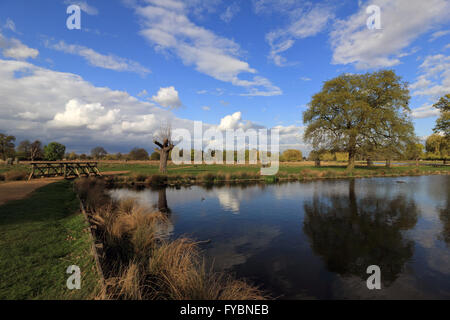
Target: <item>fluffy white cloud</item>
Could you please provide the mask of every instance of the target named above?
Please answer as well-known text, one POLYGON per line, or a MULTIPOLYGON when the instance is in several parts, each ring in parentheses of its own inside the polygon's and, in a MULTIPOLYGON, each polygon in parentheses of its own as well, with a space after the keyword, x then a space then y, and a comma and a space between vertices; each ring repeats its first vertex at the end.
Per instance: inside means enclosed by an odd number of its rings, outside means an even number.
POLYGON ((99 103, 88 104, 82 103, 75 99, 72 99, 66 104, 64 112, 57 113, 54 117, 55 118, 47 123, 51 126, 59 128, 76 127, 86 127, 89 129, 95 130, 102 129, 115 123, 120 109, 107 110, 99 103))
POLYGON ((241 112, 236 112, 231 115, 228 115, 221 119, 220 123, 218 128, 221 130, 236 129, 238 128, 241 120, 242 115, 241 112))
POLYGON ((157 107, 153 103, 140 101, 125 92, 112 90, 104 87, 96 87, 74 74, 58 72, 35 66, 27 62, 10 60, 0 60, 0 101, 0 126, 4 131, 16 135, 18 140, 38 138, 44 141, 55 140, 64 143, 73 150, 85 152, 95 145, 103 145, 112 151, 117 150, 124 151, 129 150, 130 145, 152 148, 151 136, 156 127, 143 122, 145 115, 151 115, 160 121, 172 120, 173 126, 190 128, 191 122, 183 119, 176 119, 171 112, 157 107), (143 133, 145 124, 147 130, 143 133))
POLYGON ((399 56, 418 36, 427 32, 441 22, 445 22, 450 14, 450 3, 445 0, 399 0, 395 1, 387 0, 375 0, 361 4, 359 11, 350 17, 337 21, 330 36, 333 52, 332 64, 352 64, 361 69, 393 66, 400 63, 399 56), (369 4, 379 6, 381 10, 381 24, 382 30, 369 30, 366 25, 368 15, 365 10, 369 4))
POLYGON ((413 95, 418 96, 428 96, 433 101, 450 92, 450 56, 446 56, 442 54, 438 54, 425 57, 424 62, 420 65, 419 69, 421 73, 417 79, 418 80, 409 86, 413 90, 413 95))
POLYGON ((92 49, 83 46, 77 45, 71 45, 67 44, 63 41, 58 42, 60 43, 55 44, 51 44, 47 43, 46 46, 53 49, 67 53, 77 55, 82 57, 92 65, 98 67, 112 70, 117 71, 122 71, 138 73, 138 74, 143 75, 150 73, 150 70, 144 67, 137 62, 128 59, 115 56, 111 54, 105 55, 97 52, 92 49))
POLYGON ((286 64, 286 59, 280 55, 294 45, 296 39, 301 39, 316 35, 324 29, 329 21, 334 17, 334 15, 331 8, 321 5, 317 5, 309 9, 300 7, 289 12, 290 19, 290 23, 287 27, 270 32, 266 35, 266 39, 271 48, 269 58, 278 66, 282 66, 286 64))
POLYGON ((439 110, 433 107, 432 105, 428 104, 424 104, 423 106, 413 109, 412 110, 412 117, 416 119, 428 118, 429 117, 438 116, 439 114, 439 110))
POLYGON ((149 115, 144 115, 136 117, 137 118, 133 121, 123 121, 121 125, 122 128, 124 132, 139 133, 148 133, 152 131, 157 129, 160 122, 157 120, 154 114, 147 114, 149 115))
POLYGON ((146 6, 135 6, 136 13, 143 19, 143 27, 140 33, 155 46, 156 51, 170 50, 180 57, 185 65, 194 65, 197 71, 208 75, 220 81, 229 82, 235 85, 250 89, 249 95, 278 95, 282 93, 280 89, 272 84, 269 80, 262 77, 255 77, 251 80, 243 80, 238 77, 242 73, 256 74, 256 70, 250 67, 248 63, 239 59, 240 50, 239 45, 232 40, 219 36, 208 30, 195 24, 189 20, 187 14, 189 7, 182 2, 173 0, 168 2, 157 0, 148 0, 146 6))
POLYGON ((23 44, 20 40, 13 38, 9 39, 0 34, 0 49, 4 49, 2 51, 3 56, 16 59, 23 60, 30 58, 36 58, 40 52, 37 50, 29 47, 23 44))
MULTIPOLYGON (((170 110, 157 107, 152 103, 139 100, 122 91, 117 91, 104 87, 96 87, 79 76, 69 73, 58 72, 40 67, 24 61, 0 60, 0 108, 0 126, 2 130, 17 137, 18 141, 25 139, 40 139, 45 143, 51 141, 58 141, 67 145, 68 149, 78 152, 85 152, 94 146, 101 145, 111 152, 128 152, 134 145, 150 149, 154 147, 152 139, 161 122, 170 122, 173 128, 184 128, 193 133, 194 124, 192 120, 176 118, 170 110)), ((258 129, 264 127, 242 119, 242 113, 238 112, 222 118, 219 124, 203 124, 203 132, 212 127, 228 129, 258 129)), ((280 149, 291 147, 302 147, 302 138, 295 127, 278 127, 280 131, 280 149)))
POLYGON ((178 91, 172 86, 164 88, 160 88, 157 94, 157 95, 152 97, 152 100, 164 107, 177 108, 182 106, 181 100, 179 98, 178 91))

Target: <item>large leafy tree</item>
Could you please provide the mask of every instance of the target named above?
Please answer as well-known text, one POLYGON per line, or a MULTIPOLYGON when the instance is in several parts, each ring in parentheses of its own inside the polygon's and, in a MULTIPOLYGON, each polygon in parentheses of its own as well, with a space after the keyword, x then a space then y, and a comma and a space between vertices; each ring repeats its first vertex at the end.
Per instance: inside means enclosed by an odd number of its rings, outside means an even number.
POLYGON ((108 154, 107 152, 103 147, 99 146, 94 148, 91 151, 91 156, 95 159, 99 159, 103 158, 108 154))
POLYGON ((436 108, 440 110, 441 114, 439 118, 437 120, 436 127, 434 128, 434 132, 439 133, 437 132, 441 132, 445 135, 446 139, 450 139, 450 94, 448 94, 442 97, 441 97, 439 101, 433 105, 436 108))
POLYGON ((14 142, 16 139, 14 136, 1 133, 0 134, 0 155, 3 160, 5 160, 10 157, 14 156, 14 149, 15 145, 14 142))
POLYGON ((149 155, 148 152, 144 149, 135 147, 130 151, 128 156, 130 160, 147 160, 149 159, 149 155))
POLYGON ((17 152, 19 156, 27 160, 31 158, 31 144, 29 140, 24 140, 23 142, 22 140, 17 148, 17 152))
POLYGON ((325 82, 321 91, 313 96, 308 108, 303 115, 304 123, 308 125, 305 134, 305 139, 312 144, 315 150, 342 151, 348 152, 349 157, 348 168, 353 169, 356 157, 372 153, 376 150, 384 152, 388 157, 397 152, 401 153, 404 146, 414 138, 414 129, 410 117, 408 85, 391 70, 382 70, 374 73, 358 74, 344 74, 325 82))
POLYGON ((46 146, 44 148, 44 155, 46 160, 53 161, 62 160, 64 156, 66 147, 63 145, 59 143, 55 142, 51 142, 46 146))
POLYGON ((432 134, 427 138, 425 147, 427 152, 427 159, 442 159, 446 163, 450 153, 450 146, 449 139, 439 134, 432 134))
POLYGON ((301 161, 303 160, 303 156, 301 151, 300 150, 292 149, 287 149, 282 153, 281 160, 284 161, 301 161))

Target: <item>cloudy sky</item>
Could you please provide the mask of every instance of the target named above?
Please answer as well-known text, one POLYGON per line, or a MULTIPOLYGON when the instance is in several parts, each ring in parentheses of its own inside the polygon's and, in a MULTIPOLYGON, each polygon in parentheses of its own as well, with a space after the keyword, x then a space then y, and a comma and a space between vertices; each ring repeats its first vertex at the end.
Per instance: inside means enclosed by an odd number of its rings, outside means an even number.
POLYGON ((40 139, 45 143, 56 141, 66 144, 68 151, 87 152, 99 144, 111 152, 126 152, 136 146, 153 149, 152 137, 162 122, 170 121, 173 127, 193 129, 193 121, 203 120, 205 128, 216 127, 220 130, 242 128, 280 128, 281 149, 290 148, 309 149, 302 141, 303 126, 302 115, 312 95, 320 90, 323 82, 343 73, 361 73, 390 67, 410 83, 412 112, 417 135, 422 137, 431 134, 438 112, 431 106, 440 96, 450 92, 450 1, 444 0, 303 1, 299 0, 116 0, 51 0, 47 1, 1 0, 0 8, 0 132, 12 134, 21 139, 40 139), (81 9, 81 30, 67 28, 67 6, 77 4, 81 9), (370 15, 365 11, 370 4, 380 6, 381 30, 369 29, 365 23, 370 15))

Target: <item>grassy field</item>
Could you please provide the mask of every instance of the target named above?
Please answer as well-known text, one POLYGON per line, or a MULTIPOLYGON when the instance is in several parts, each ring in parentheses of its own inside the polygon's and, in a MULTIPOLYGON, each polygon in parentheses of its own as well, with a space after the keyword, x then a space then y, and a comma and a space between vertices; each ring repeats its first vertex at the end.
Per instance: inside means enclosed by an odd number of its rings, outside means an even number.
MULTIPOLYGON (((307 172, 313 176, 328 175, 336 174, 336 176, 369 176, 390 175, 421 174, 446 173, 450 172, 450 166, 421 166, 417 167, 413 164, 405 166, 393 166, 390 168, 383 166, 378 166, 368 167, 364 165, 356 166, 351 173, 347 173, 345 164, 331 163, 325 163, 320 167, 316 167, 310 162, 301 162, 299 163, 281 163, 278 174, 277 175, 281 177, 293 174, 301 174, 307 172)), ((257 174, 261 167, 257 165, 174 165, 172 164, 168 166, 168 175, 183 175, 196 176, 200 174, 233 174, 246 173, 257 174)), ((128 175, 149 175, 158 174, 159 165, 152 161, 147 163, 99 163, 100 171, 129 171, 128 175)))
POLYGON ((79 202, 73 190, 71 181, 62 181, 48 185, 37 190, 29 197, 21 200, 11 201, 0 207, 0 299, 88 299, 93 297, 96 292, 98 281, 94 260, 91 254, 89 233, 83 216, 79 211, 79 202), (66 281, 70 275, 66 274, 66 268, 71 265, 78 265, 81 270, 81 290, 67 290, 66 281))
MULTIPOLYGON (((383 176, 423 175, 430 174, 446 174, 450 173, 450 166, 446 166, 442 165, 442 161, 436 162, 424 161, 417 167, 414 161, 402 161, 403 165, 393 165, 389 168, 382 164, 369 167, 363 162, 358 162, 355 168, 351 172, 347 171, 345 162, 327 162, 323 161, 321 167, 315 167, 313 161, 305 161, 301 162, 281 162, 278 173, 276 175, 279 179, 288 178, 299 179, 360 177, 383 176)), ((175 180, 179 177, 190 178, 194 179, 209 175, 208 180, 215 176, 217 180, 226 179, 241 180, 258 178, 260 167, 259 165, 208 165, 204 164, 198 165, 175 165, 171 163, 168 166, 168 174, 169 179, 175 180)), ((121 175, 134 177, 139 176, 142 181, 147 177, 154 175, 159 174, 159 161, 99 161, 99 168, 101 172, 128 172, 121 175)), ((22 164, 18 166, 0 166, 0 181, 7 180, 20 180, 24 179, 28 176, 27 172, 30 170, 26 164, 22 164)))

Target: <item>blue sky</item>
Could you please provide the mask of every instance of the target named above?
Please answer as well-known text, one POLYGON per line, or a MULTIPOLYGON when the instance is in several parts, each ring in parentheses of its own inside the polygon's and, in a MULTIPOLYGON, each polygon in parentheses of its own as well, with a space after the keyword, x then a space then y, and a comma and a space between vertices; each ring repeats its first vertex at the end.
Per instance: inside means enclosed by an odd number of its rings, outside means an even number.
POLYGON ((101 0, 71 1, 67 0, 49 1, 3 0, 0 4, 0 130, 16 135, 18 140, 39 138, 45 142, 57 140, 65 143, 70 151, 85 152, 98 145, 105 146, 109 152, 126 152, 135 145, 153 149, 152 138, 160 123, 169 118, 173 126, 190 128, 195 120, 202 120, 207 128, 216 126, 221 129, 276 127, 280 129, 281 148, 298 148, 306 152, 310 149, 302 140, 303 127, 302 114, 312 95, 320 90, 323 82, 343 73, 363 73, 389 67, 410 83, 412 112, 417 135, 423 137, 431 134, 438 112, 431 106, 440 96, 450 92, 450 3, 444 0, 420 1, 416 0, 332 1, 257 0, 236 1, 230 0, 180 0, 112 1, 101 0), (71 3, 81 6, 81 30, 69 30, 66 26, 67 8, 71 3), (380 8, 381 30, 369 30, 366 25, 368 5, 376 5, 380 8))

